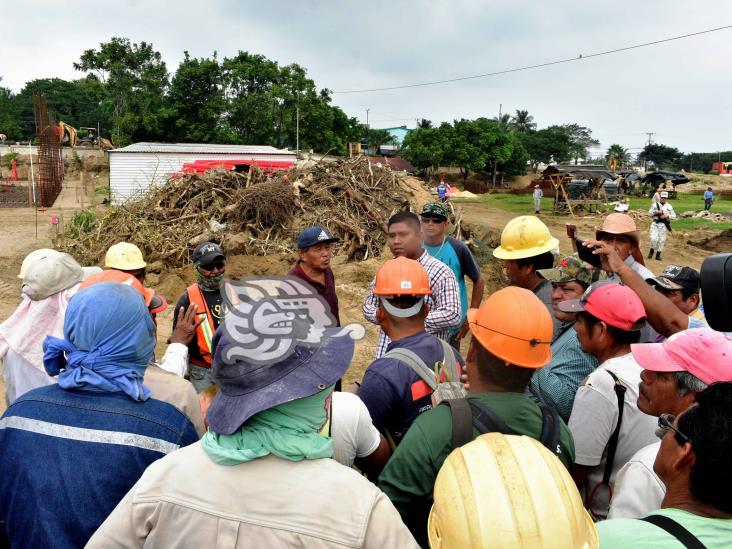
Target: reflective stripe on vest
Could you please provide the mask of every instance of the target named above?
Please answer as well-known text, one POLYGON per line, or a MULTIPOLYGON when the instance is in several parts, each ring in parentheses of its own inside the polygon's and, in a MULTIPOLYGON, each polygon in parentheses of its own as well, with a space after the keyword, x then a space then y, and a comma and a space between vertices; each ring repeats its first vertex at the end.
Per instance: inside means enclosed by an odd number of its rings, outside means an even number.
POLYGON ((189 356, 189 360, 192 364, 203 367, 211 367, 212 358, 211 353, 212 341, 215 330, 213 316, 205 299, 203 292, 196 283, 187 289, 188 298, 191 304, 196 304, 198 308, 198 312, 199 318, 202 314, 205 320, 196 328, 196 340, 198 348, 204 361, 189 356))

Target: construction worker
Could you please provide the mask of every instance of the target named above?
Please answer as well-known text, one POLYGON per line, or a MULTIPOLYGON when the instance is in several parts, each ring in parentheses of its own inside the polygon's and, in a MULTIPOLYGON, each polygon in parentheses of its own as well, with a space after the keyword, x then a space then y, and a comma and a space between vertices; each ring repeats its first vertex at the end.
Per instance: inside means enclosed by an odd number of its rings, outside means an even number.
POLYGON ((531 396, 555 409, 564 421, 568 421, 571 413, 575 395, 579 385, 598 365, 596 358, 581 349, 574 326, 577 314, 562 311, 557 307, 561 301, 580 298, 589 285, 598 280, 602 272, 583 262, 574 254, 563 259, 555 269, 538 270, 538 275, 552 283, 552 300, 554 317, 562 323, 559 330, 551 345, 551 362, 546 366, 534 372, 528 389, 531 396))
POLYGON ((696 403, 678 416, 662 415, 658 420, 658 432, 661 442, 653 467, 665 485, 666 492, 661 509, 641 519, 617 519, 604 521, 597 526, 602 549, 623 549, 629 547, 644 549, 676 547, 719 549, 728 548, 732 537, 732 505, 730 497, 732 478, 730 467, 732 457, 732 383, 719 381, 697 395, 696 403))
POLYGON ((468 398, 451 400, 420 415, 407 432, 379 478, 379 487, 388 495, 416 539, 426 546, 427 521, 436 477, 443 463, 451 451, 485 432, 502 432, 506 434, 521 434, 542 440, 567 468, 574 462, 574 447, 569 429, 556 413, 541 407, 524 393, 534 371, 550 361, 550 343, 553 326, 548 310, 533 293, 522 288, 508 287, 496 292, 486 299, 479 309, 470 309, 468 319, 472 339, 466 367, 469 380, 468 398))
POLYGON ((422 209, 421 218, 424 247, 429 254, 449 266, 453 272, 457 280, 460 293, 462 320, 461 326, 450 330, 450 343, 460 352, 460 343, 469 330, 465 321, 468 308, 478 308, 483 298, 485 282, 481 274, 480 267, 466 244, 452 237, 447 235, 449 213, 447 207, 438 203, 428 203, 422 209), (469 278, 473 282, 470 304, 468 307, 467 291, 465 277, 469 278))
POLYGON ((49 375, 58 377, 58 383, 36 389, 18 398, 0 419, 0 469, 5 473, 0 482, 0 545, 8 547, 84 547, 91 536, 150 464, 179 448, 197 442, 198 436, 191 421, 175 407, 154 397, 143 383, 143 377, 156 343, 154 322, 142 298, 135 289, 125 284, 100 283, 81 291, 71 299, 66 312, 62 339, 50 336, 44 340, 44 366, 49 375))
MULTIPOLYGON (((197 282, 187 288, 186 292, 180 297, 176 305, 176 311, 182 309, 187 310, 190 305, 196 305, 198 318, 203 320, 197 327, 196 337, 188 346, 189 353, 187 377, 199 393, 213 384, 210 371, 212 351, 211 343, 215 332, 227 312, 228 306, 223 292, 226 257, 220 245, 210 242, 203 242, 196 247, 192 255, 193 264, 197 282)), ((173 321, 173 329, 176 329, 177 317, 173 321)))
POLYGON ((428 526, 429 546, 434 549, 477 548, 500 547, 504 548, 531 549, 542 547, 557 547, 597 549, 599 545, 595 525, 583 506, 579 493, 573 488, 570 474, 549 450, 531 437, 488 433, 455 450, 447 457, 436 479, 434 493, 434 503, 430 512, 428 526))
POLYGON ((388 499, 374 485, 357 472, 332 460, 333 446, 329 433, 332 387, 349 367, 354 350, 353 339, 333 336, 334 329, 327 329, 328 336, 318 349, 298 345, 293 352, 271 364, 249 363, 245 358, 225 359, 230 350, 239 348, 224 329, 217 331, 214 341, 213 377, 220 389, 206 415, 209 428, 201 443, 184 448, 146 470, 139 482, 111 514, 86 546, 91 549, 123 546, 198 547, 320 547, 413 548, 417 546, 388 499))
POLYGON ((543 192, 539 185, 535 185, 532 196, 534 205, 535 214, 540 214, 541 208, 541 200, 543 197, 543 192))
POLYGON ((668 234, 671 230, 670 221, 676 219, 677 216, 668 200, 668 192, 662 191, 660 194, 660 200, 652 205, 648 213, 652 216, 652 220, 650 228, 650 247, 648 259, 652 259, 655 249, 655 259, 660 261, 662 258, 662 254, 668 234))
POLYGON ((637 405, 641 368, 630 353, 630 345, 639 341, 641 327, 645 321, 645 312, 641 301, 631 289, 615 282, 600 281, 592 284, 580 298, 559 302, 558 309, 577 314, 574 328, 583 351, 593 355, 600 365, 588 376, 577 390, 569 422, 576 449, 576 460, 573 475, 588 508, 597 519, 606 518, 617 472, 636 452, 654 440, 655 420, 638 410, 637 405))
POLYGON ((120 242, 110 247, 105 256, 105 269, 116 269, 130 274, 142 283, 144 283, 146 272, 145 270, 146 266, 141 250, 135 245, 127 242, 120 242))
POLYGON ((5 389, 5 398, 9 405, 22 395, 34 389, 55 383, 54 379, 45 372, 43 362, 43 342, 48 334, 59 338, 63 333, 64 317, 69 301, 77 291, 81 282, 101 269, 97 267, 81 267, 75 259, 68 254, 48 249, 41 249, 28 254, 21 267, 21 302, 9 318, 0 323, 0 359, 4 364, 2 372, 5 389))
MULTIPOLYGON (((638 407, 643 413, 656 417, 668 414, 676 417, 695 404, 698 395, 714 382, 732 382, 732 363, 729 358, 732 354, 732 338, 708 328, 700 328, 682 331, 662 343, 638 344, 630 346, 633 357, 644 368, 639 388, 638 407)), ((656 441, 637 452, 618 473, 608 518, 640 518, 661 508, 666 492, 665 486, 653 467, 660 448, 660 441, 656 441)))
MULTIPOLYGON (((632 217, 623 213, 612 213, 605 218, 601 227, 596 230, 595 236, 596 240, 600 241, 614 248, 620 257, 628 266, 639 274, 644 279, 653 278, 655 274, 645 266, 643 256, 640 250, 640 234, 632 217)), ((573 247, 576 251, 576 225, 567 223, 567 234, 571 241, 573 247)), ((611 274, 610 279, 618 279, 611 274)))
POLYGON ((324 228, 318 227, 311 227, 301 232, 297 238, 297 244, 299 259, 287 275, 296 277, 310 284, 327 303, 336 322, 335 326, 340 326, 338 300, 335 287, 334 275, 330 265, 333 253, 332 245, 340 240, 324 228))
POLYGON ((535 216, 519 216, 508 222, 502 231, 500 247, 493 251, 494 258, 504 260, 504 271, 508 279, 509 284, 532 291, 545 305, 553 320, 555 336, 558 332, 561 324, 553 315, 552 296, 552 286, 550 282, 540 277, 536 272, 541 269, 551 269, 554 265, 554 256, 552 251, 559 246, 558 240, 552 236, 547 226, 535 216))
POLYGON ((431 293, 427 274, 419 262, 405 257, 400 257, 385 262, 377 273, 375 286, 373 291, 379 300, 376 316, 380 327, 390 340, 386 353, 369 365, 358 390, 358 395, 365 404, 377 429, 386 434, 393 446, 397 446, 418 415, 431 408, 432 379, 425 380, 425 371, 433 378, 436 363, 445 366, 449 361, 453 366, 453 379, 458 382, 460 374, 463 361, 459 354, 446 342, 425 331, 425 319, 429 311, 424 299, 431 293), (421 367, 412 363, 421 360, 421 367), (402 356, 406 352, 412 356, 402 356))
MULTIPOLYGON (((198 435, 202 436, 205 432, 201 406, 193 386, 182 378, 187 368, 188 346, 195 336, 197 325, 202 320, 196 320, 196 306, 192 305, 186 310, 180 310, 176 312, 177 321, 164 355, 160 361, 156 361, 154 354, 150 358, 150 362, 145 370, 143 382, 151 391, 152 397, 172 405, 186 416, 194 426, 198 435)), ((143 299, 157 330, 157 316, 167 308, 167 303, 150 288, 146 288, 131 274, 112 269, 108 269, 85 280, 78 289, 79 293, 99 283, 115 283, 127 285, 136 290, 143 299)))
MULTIPOLYGON (((460 326, 461 320, 460 294, 455 276, 447 265, 431 256, 422 246, 421 225, 419 217, 412 212, 402 211, 393 215, 389 220, 387 226, 387 242, 394 257, 406 257, 420 262, 427 273, 431 293, 425 297, 425 302, 429 309, 425 322, 425 330, 441 339, 449 340, 449 330, 460 326)), ((364 318, 374 324, 378 323, 376 315, 380 300, 373 292, 375 280, 371 282, 370 291, 365 300, 363 308, 364 318)), ((376 351, 376 359, 384 354, 389 343, 389 337, 381 329, 376 351)))

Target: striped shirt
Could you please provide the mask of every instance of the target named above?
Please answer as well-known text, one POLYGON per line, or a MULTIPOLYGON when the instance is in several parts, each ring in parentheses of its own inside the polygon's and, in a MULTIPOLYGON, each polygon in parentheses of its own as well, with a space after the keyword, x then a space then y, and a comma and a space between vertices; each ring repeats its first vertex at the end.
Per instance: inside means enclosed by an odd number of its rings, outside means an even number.
MULTIPOLYGON (((425 270, 428 276, 431 294, 426 297, 425 301, 429 308, 429 312, 425 320, 425 330, 441 339, 448 340, 450 328, 459 326, 462 320, 460 296, 457 281, 451 269, 442 262, 423 251, 418 260, 425 270)), ((363 307, 364 318, 371 323, 378 324, 376 317, 376 311, 378 307, 378 297, 374 295, 375 278, 370 285, 370 290, 363 307)), ((376 358, 380 358, 385 353, 390 340, 381 330, 376 351, 376 358)))

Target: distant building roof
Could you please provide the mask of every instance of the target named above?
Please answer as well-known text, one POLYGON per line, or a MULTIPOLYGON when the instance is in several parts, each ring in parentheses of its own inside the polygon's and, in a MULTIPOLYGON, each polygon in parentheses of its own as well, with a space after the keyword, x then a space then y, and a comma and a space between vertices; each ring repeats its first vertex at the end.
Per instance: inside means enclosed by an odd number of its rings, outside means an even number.
POLYGON ((172 153, 179 154, 183 153, 202 154, 257 154, 280 155, 294 155, 294 152, 280 149, 270 146, 237 145, 223 144, 204 144, 182 143, 170 143, 138 142, 122 148, 113 149, 108 152, 113 153, 121 152, 130 153, 172 153))
POLYGON ((555 173, 565 173, 575 178, 592 179, 613 179, 616 177, 613 173, 607 166, 586 164, 580 165, 558 165, 549 165, 543 173, 545 175, 549 175, 555 173))

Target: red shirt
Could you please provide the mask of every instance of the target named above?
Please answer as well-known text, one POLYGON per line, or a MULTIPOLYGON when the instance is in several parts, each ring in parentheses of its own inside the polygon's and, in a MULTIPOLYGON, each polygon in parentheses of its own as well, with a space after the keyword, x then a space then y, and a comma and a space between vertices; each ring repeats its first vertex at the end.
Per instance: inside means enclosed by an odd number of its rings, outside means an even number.
POLYGON ((324 272, 325 278, 325 285, 310 278, 303 270, 299 260, 287 275, 293 276, 301 279, 310 284, 325 300, 328 304, 331 313, 335 318, 337 326, 340 326, 338 300, 335 287, 334 275, 331 269, 327 268, 324 272))

